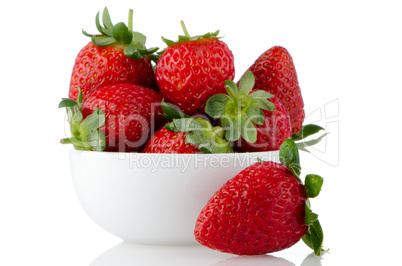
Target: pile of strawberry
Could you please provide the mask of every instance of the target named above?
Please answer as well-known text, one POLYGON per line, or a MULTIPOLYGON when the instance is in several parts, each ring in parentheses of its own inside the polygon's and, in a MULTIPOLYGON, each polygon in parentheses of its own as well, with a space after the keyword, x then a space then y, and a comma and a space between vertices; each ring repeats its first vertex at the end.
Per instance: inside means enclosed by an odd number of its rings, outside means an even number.
MULTIPOLYGON (((176 42, 162 38, 168 47, 161 51, 157 48, 146 49, 146 36, 132 29, 132 10, 130 10, 128 24, 120 23, 113 25, 106 7, 102 15, 102 25, 99 12, 96 17, 96 24, 99 34, 94 35, 82 32, 92 40, 77 55, 72 72, 68 98, 63 98, 58 107, 67 109, 67 118, 70 125, 71 137, 60 140, 64 144, 73 144, 77 150, 158 153, 222 153, 281 150, 281 164, 261 162, 246 169, 218 191, 203 210, 197 222, 195 233, 197 240, 202 244, 221 251, 239 254, 261 254, 287 248, 302 238, 319 254, 321 247, 316 217, 307 206, 307 181, 305 187, 299 179, 300 169, 294 147, 302 149, 306 143, 294 143, 320 131, 321 127, 314 125, 303 126, 304 115, 304 105, 292 58, 285 48, 276 46, 265 51, 244 74, 236 84, 233 80, 235 75, 234 57, 227 44, 218 37, 219 31, 191 37, 181 21, 184 33, 176 42), (267 220, 267 213, 278 213, 267 220), (262 201, 266 194, 270 196, 262 201)), ((310 185, 309 190, 317 190, 316 186, 310 185)))

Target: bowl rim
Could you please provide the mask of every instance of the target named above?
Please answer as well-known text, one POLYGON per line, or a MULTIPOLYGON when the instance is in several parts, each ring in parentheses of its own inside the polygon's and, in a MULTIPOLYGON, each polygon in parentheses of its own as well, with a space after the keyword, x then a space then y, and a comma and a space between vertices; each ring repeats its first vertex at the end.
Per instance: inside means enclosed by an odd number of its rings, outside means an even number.
POLYGON ((102 151, 95 151, 79 150, 72 148, 69 153, 80 153, 88 155, 98 156, 113 157, 117 155, 120 156, 128 156, 132 155, 139 156, 169 156, 173 157, 182 156, 189 156, 187 157, 196 156, 206 157, 217 156, 221 157, 226 156, 251 156, 259 154, 267 154, 265 155, 279 153, 279 150, 266 151, 246 152, 221 153, 209 153, 211 154, 203 153, 153 153, 131 152, 124 152, 102 151))

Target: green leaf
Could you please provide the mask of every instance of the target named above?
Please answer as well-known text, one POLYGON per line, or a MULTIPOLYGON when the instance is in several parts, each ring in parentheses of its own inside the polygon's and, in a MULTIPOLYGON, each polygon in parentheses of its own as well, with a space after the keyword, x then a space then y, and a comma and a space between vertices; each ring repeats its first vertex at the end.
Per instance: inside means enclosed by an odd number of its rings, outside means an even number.
POLYGON ((320 126, 312 124, 310 124, 303 126, 303 128, 299 132, 292 135, 292 139, 296 141, 301 140, 310 136, 325 129, 320 126))
POLYGON ((135 32, 134 30, 133 34, 133 38, 132 36, 133 45, 134 43, 138 48, 143 49, 145 48, 146 40, 146 36, 143 34, 139 32, 135 32))
POLYGON ((238 92, 238 88, 236 84, 237 83, 233 83, 235 82, 231 80, 226 80, 225 83, 225 87, 228 94, 229 95, 233 98, 237 98, 238 92))
POLYGON ((159 48, 157 47, 153 47, 148 49, 144 48, 138 48, 138 51, 143 55, 151 55, 159 50, 159 48))
POLYGON ((103 11, 102 18, 102 22, 104 26, 106 29, 106 31, 104 31, 108 34, 104 34, 111 36, 112 30, 113 28, 113 24, 110 17, 109 12, 106 6, 103 11))
POLYGON ((240 127, 241 135, 243 138, 245 140, 250 143, 255 143, 257 139, 257 131, 254 124, 252 122, 244 113, 240 118, 240 127))
POLYGON ((77 108, 75 108, 71 111, 73 111, 72 120, 73 126, 76 125, 78 127, 81 122, 83 118, 82 114, 81 109, 77 108))
POLYGON ((73 137, 69 138, 61 139, 60 142, 62 144, 71 144, 73 145, 75 149, 80 150, 93 150, 93 149, 87 146, 85 146, 81 140, 73 137))
POLYGON ((187 36, 185 36, 179 35, 178 37, 178 41, 175 43, 182 43, 186 41, 193 40, 191 41, 197 40, 197 39, 193 37, 194 38, 191 38, 187 36))
POLYGON ((204 138, 204 136, 201 131, 194 131, 187 135, 185 142, 187 144, 199 144, 203 142, 204 138))
POLYGON ((76 86, 78 90, 78 94, 77 101, 78 107, 81 108, 83 99, 83 93, 79 86, 76 86))
POLYGON ((269 111, 274 111, 275 109, 275 105, 271 102, 266 99, 262 98, 251 99, 251 106, 256 107, 269 111))
POLYGON ((246 113, 248 117, 249 117, 252 122, 258 125, 263 125, 264 123, 264 115, 263 111, 259 108, 255 107, 250 107, 246 109, 246 113))
POLYGON ((262 90, 257 90, 255 91, 250 94, 249 95, 250 98, 254 99, 261 98, 265 99, 269 99, 273 97, 274 96, 266 91, 262 90))
POLYGON ((83 35, 88 36, 86 37, 91 37, 95 35, 93 35, 88 33, 83 29, 82 30, 83 35))
POLYGON ((173 41, 165 38, 163 37, 161 37, 163 42, 169 47, 175 44, 177 43, 173 41))
POLYGON ((279 156, 280 162, 288 167, 293 173, 296 177, 300 176, 301 169, 299 155, 298 148, 294 141, 290 139, 287 139, 282 143, 280 147, 279 156))
POLYGON ((202 152, 201 153, 207 154, 211 154, 213 152, 211 152, 209 147, 206 147, 202 145, 200 145, 198 149, 202 152))
POLYGON ((328 133, 324 133, 326 134, 321 135, 319 138, 307 141, 305 141, 297 143, 298 148, 301 150, 309 151, 304 148, 305 147, 307 147, 315 145, 319 143, 328 133))
POLYGON ((225 113, 225 109, 226 103, 229 98, 229 96, 224 94, 216 94, 209 98, 206 103, 205 110, 206 113, 213 118, 219 118, 225 113))
POLYGON ((107 35, 103 30, 103 28, 101 24, 100 23, 100 12, 97 12, 95 20, 96 27, 101 34, 106 35, 107 35))
POLYGON ((73 117, 74 112, 74 108, 68 108, 66 109, 67 113, 67 120, 70 125, 71 125, 73 117))
POLYGON ((241 94, 248 95, 253 88, 255 83, 255 78, 252 72, 250 71, 248 71, 243 77, 240 81, 238 94, 241 94))
POLYGON ((128 44, 130 45, 127 45, 124 51, 125 56, 127 56, 129 58, 139 60, 143 58, 143 54, 140 51, 138 47, 133 44, 128 44))
POLYGON ((319 195, 320 192, 323 184, 324 179, 321 176, 313 174, 310 174, 305 177, 305 186, 307 194, 309 198, 314 198, 319 195))
POLYGON ((206 123, 209 125, 204 125, 205 128, 191 132, 186 138, 186 143, 194 144, 198 144, 198 148, 201 152, 206 153, 233 153, 233 148, 227 140, 222 137, 224 133, 222 128, 218 126, 214 127, 208 122, 205 120, 202 121, 198 119, 198 122, 206 124, 206 123))
POLYGON ((210 124, 210 122, 202 118, 196 118, 190 117, 188 118, 174 119, 173 122, 165 124, 165 128, 174 132, 190 132, 186 137, 185 142, 186 144, 197 145, 198 149, 203 153, 224 153, 233 152, 233 148, 227 140, 223 138, 224 132, 222 128, 218 126, 214 127, 210 124))
POLYGON ((173 122, 169 122, 171 123, 167 123, 164 125, 164 129, 165 128, 170 131, 175 132, 179 132, 179 131, 175 126, 173 122))
POLYGON ((63 98, 61 102, 59 104, 58 108, 73 107, 78 106, 77 102, 73 100, 67 98, 63 98))
POLYGON ((186 132, 203 129, 204 127, 204 125, 195 119, 191 117, 189 118, 174 119, 172 122, 177 130, 182 132, 186 132))
POLYGON ((305 208, 305 223, 306 225, 310 225, 315 221, 318 219, 318 215, 312 212, 312 211, 308 205, 306 203, 305 208))
POLYGON ((321 251, 325 251, 322 249, 323 239, 324 237, 322 228, 319 222, 319 220, 315 220, 309 227, 308 231, 307 232, 303 237, 302 239, 304 243, 312 249, 313 249, 316 256, 320 256, 321 255, 321 251))
POLYGON ((224 139, 222 138, 215 138, 214 141, 215 142, 214 149, 211 153, 232 153, 234 152, 233 147, 230 145, 231 144, 224 139))
POLYGON ((112 31, 114 39, 118 42, 121 43, 126 44, 130 44, 133 38, 133 34, 123 22, 120 22, 113 27, 113 31, 112 31))
MULTIPOLYGON (((102 26, 100 23, 100 12, 98 12, 95 19, 96 26, 99 32, 103 35, 108 36, 112 36, 112 32, 109 30, 103 27, 102 26)), ((108 12, 106 6, 103 12, 103 14, 105 14, 105 10, 108 15, 108 12)))
POLYGON ((103 151, 106 147, 106 140, 103 132, 98 129, 92 131, 91 132, 88 137, 87 141, 90 147, 97 151, 103 151))
POLYGON ((161 106, 164 113, 162 114, 160 113, 161 116, 165 118, 170 120, 184 118, 189 118, 191 117, 187 115, 174 108, 169 105, 163 100, 162 99, 161 106))
POLYGON ((92 42, 97 46, 103 47, 108 46, 116 42, 116 41, 113 37, 103 36, 92 36, 92 42))
POLYGON ((105 122, 105 116, 101 110, 97 108, 93 113, 85 118, 80 125, 80 131, 84 136, 88 134, 92 131, 97 129, 102 126, 105 122))
POLYGON ((232 117, 225 115, 223 116, 222 116, 220 120, 221 122, 221 126, 225 131, 225 138, 229 141, 234 142, 232 141, 237 141, 240 137, 241 136, 240 131, 240 123, 238 123, 237 118, 238 117, 232 117))
POLYGON ((300 151, 303 151, 309 153, 311 152, 305 148, 303 144, 304 143, 297 143, 297 146, 300 151))

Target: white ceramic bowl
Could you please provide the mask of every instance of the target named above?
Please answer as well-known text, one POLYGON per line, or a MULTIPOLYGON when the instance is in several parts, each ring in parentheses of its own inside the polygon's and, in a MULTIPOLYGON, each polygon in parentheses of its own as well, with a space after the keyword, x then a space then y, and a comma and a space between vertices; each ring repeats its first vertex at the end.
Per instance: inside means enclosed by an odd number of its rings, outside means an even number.
POLYGON ((131 153, 97 152, 71 150, 70 155, 72 175, 75 188, 82 206, 93 221, 106 230, 128 242, 144 244, 181 245, 196 244, 193 233, 196 220, 201 210, 218 189, 228 180, 233 177, 246 167, 256 162, 258 158, 267 161, 279 161, 279 152, 267 152, 222 154, 153 154, 131 153))

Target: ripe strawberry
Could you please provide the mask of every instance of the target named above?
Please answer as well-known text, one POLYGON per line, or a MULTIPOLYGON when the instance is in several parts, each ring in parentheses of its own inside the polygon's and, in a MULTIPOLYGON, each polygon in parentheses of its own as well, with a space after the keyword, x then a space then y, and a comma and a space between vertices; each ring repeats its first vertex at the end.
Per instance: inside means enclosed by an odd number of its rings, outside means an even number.
POLYGON ((288 113, 286 110, 277 98, 272 98, 271 101, 275 106, 275 111, 262 110, 264 115, 264 123, 261 125, 256 124, 257 136, 256 142, 252 143, 248 142, 241 138, 235 144, 238 150, 245 152, 268 151, 279 150, 281 144, 287 139, 292 137, 291 127, 288 113))
POLYGON ((197 239, 201 244, 209 246, 224 252, 228 252, 241 255, 247 255, 264 254, 282 250, 291 246, 299 241, 307 231, 308 227, 304 222, 306 195, 303 187, 286 166, 271 162, 259 162, 245 169, 218 190, 201 212, 197 222, 195 233, 197 239))
POLYGON ((194 232, 196 240, 203 245, 219 251, 241 255, 254 255, 270 253, 288 248, 303 238, 306 244, 314 249, 316 255, 320 255, 323 237, 322 230, 316 214, 312 213, 307 203, 307 198, 317 196, 322 186, 322 178, 316 175, 307 175, 306 180, 306 186, 304 186, 298 177, 300 169, 296 143, 288 139, 281 147, 280 155, 282 163, 268 162, 258 162, 241 171, 238 175, 228 181, 219 189, 202 210, 197 220, 194 232))
POLYGON ((285 48, 277 46, 274 46, 260 55, 256 61, 252 64, 246 72, 251 71, 255 77, 255 85, 254 89, 260 90, 264 90, 274 95, 274 97, 279 99, 285 108, 288 110, 292 127, 292 133, 297 133, 301 130, 305 115, 304 110, 304 105, 294 64, 291 56, 285 48))
MULTIPOLYGON (((91 35, 83 31, 85 35, 91 37, 92 41, 82 48, 75 60, 72 72, 69 91, 69 98, 77 101, 78 91, 78 87, 82 90, 84 99, 99 88, 105 86, 121 83, 131 83, 157 90, 156 79, 150 59, 156 59, 153 54, 158 48, 145 49, 145 43, 146 37, 140 33, 134 32, 123 23, 119 23, 114 26, 110 20, 109 14, 106 7, 103 13, 103 28, 99 22, 99 12, 96 17, 96 23, 101 35, 91 35)), ((130 10, 129 17, 129 25, 131 25, 132 17, 132 10, 130 10)))
POLYGON ((162 128, 154 133, 154 134, 150 139, 142 152, 147 153, 230 153, 234 151, 231 146, 223 137, 224 131, 219 127, 213 127, 208 121, 201 118, 193 118, 186 115, 163 102, 162 103, 162 108, 164 112, 162 116, 167 119, 172 120, 172 122, 168 123, 162 128))
POLYGON ((70 105, 75 107, 69 120, 71 127, 72 138, 62 140, 62 143, 73 143, 76 149, 115 151, 123 152, 140 151, 149 138, 151 133, 160 127, 164 118, 157 114, 162 111, 160 104, 163 98, 161 94, 150 89, 136 85, 127 83, 107 86, 100 88, 85 99, 81 107, 82 93, 79 94, 78 103, 74 106, 74 101, 70 99, 64 99, 63 107, 70 105), (97 134, 87 135, 92 130, 97 130, 97 134), (87 121, 89 117, 93 116, 97 114, 94 118, 87 121), (98 142, 105 143, 104 145, 99 145, 98 142), (91 145, 94 141, 95 146, 91 145))
POLYGON ((109 86, 103 87, 92 94, 83 102, 82 111, 84 117, 90 114, 98 107, 105 114, 106 118, 105 125, 100 128, 104 133, 108 145, 106 151, 123 151, 127 152, 134 151, 140 151, 150 137, 151 132, 159 128, 163 118, 157 114, 163 110, 160 106, 163 96, 159 93, 147 88, 132 84, 117 84, 109 86))
POLYGON ((178 42, 174 42, 166 39, 163 39, 168 46, 159 59, 156 68, 156 76, 157 82, 162 93, 172 102, 178 105, 186 114, 191 115, 198 113, 204 113, 205 103, 212 95, 225 92, 224 80, 233 79, 235 73, 233 55, 226 44, 217 37, 219 31, 201 36, 190 37, 182 21, 183 30, 186 36, 179 36, 178 42))
POLYGON ((186 138, 189 134, 189 132, 174 132, 167 129, 163 127, 159 130, 154 133, 154 134, 147 143, 144 148, 143 153, 177 153, 181 154, 196 153, 200 153, 200 152, 197 146, 189 143, 184 142, 186 138))

